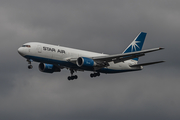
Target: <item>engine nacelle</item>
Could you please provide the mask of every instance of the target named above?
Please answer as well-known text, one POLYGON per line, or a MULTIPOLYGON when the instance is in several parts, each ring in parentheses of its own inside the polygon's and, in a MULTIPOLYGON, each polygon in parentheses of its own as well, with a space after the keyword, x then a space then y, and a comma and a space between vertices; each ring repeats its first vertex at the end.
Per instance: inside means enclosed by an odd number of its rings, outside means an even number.
POLYGON ((39 65, 39 70, 42 72, 48 73, 59 72, 61 71, 60 68, 57 67, 51 64, 41 63, 39 65))
POLYGON ((77 60, 76 64, 80 67, 91 67, 96 66, 96 62, 93 62, 95 61, 89 58, 83 57, 79 57, 77 60))

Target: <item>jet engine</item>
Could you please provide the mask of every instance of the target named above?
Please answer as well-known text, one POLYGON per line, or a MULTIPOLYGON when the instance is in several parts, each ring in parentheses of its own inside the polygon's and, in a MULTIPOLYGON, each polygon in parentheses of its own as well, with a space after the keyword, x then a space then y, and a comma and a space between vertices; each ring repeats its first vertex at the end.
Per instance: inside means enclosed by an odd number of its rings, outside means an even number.
POLYGON ((39 70, 42 72, 48 73, 59 72, 61 71, 61 69, 55 66, 55 65, 43 63, 40 63, 39 66, 39 70))
POLYGON ((97 65, 97 63, 92 59, 84 57, 79 57, 77 60, 76 64, 80 67, 92 67, 97 65))

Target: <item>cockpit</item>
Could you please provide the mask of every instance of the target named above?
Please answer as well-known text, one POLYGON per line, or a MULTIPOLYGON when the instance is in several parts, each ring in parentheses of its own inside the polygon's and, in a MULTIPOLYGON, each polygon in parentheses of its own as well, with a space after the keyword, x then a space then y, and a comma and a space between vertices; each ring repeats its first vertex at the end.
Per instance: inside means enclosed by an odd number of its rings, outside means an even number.
POLYGON ((28 45, 22 45, 22 47, 26 47, 30 48, 32 46, 28 45))

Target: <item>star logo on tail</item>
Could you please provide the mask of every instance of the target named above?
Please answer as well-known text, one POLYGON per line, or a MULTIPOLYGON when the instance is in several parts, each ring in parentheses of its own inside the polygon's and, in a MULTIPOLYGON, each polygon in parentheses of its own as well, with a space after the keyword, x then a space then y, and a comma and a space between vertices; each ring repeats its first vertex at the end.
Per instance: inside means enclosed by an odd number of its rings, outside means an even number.
POLYGON ((136 47, 140 49, 140 48, 137 44, 137 43, 141 43, 141 41, 133 41, 131 44, 132 47, 131 48, 132 53, 134 49, 134 51, 136 51, 136 47))

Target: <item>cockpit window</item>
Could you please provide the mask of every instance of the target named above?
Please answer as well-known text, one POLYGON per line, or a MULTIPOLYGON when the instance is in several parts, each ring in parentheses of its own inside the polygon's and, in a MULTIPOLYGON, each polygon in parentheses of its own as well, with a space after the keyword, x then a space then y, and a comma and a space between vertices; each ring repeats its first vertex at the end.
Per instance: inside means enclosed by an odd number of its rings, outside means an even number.
POLYGON ((24 45, 21 47, 26 47, 30 48, 32 46, 28 45, 24 45))

